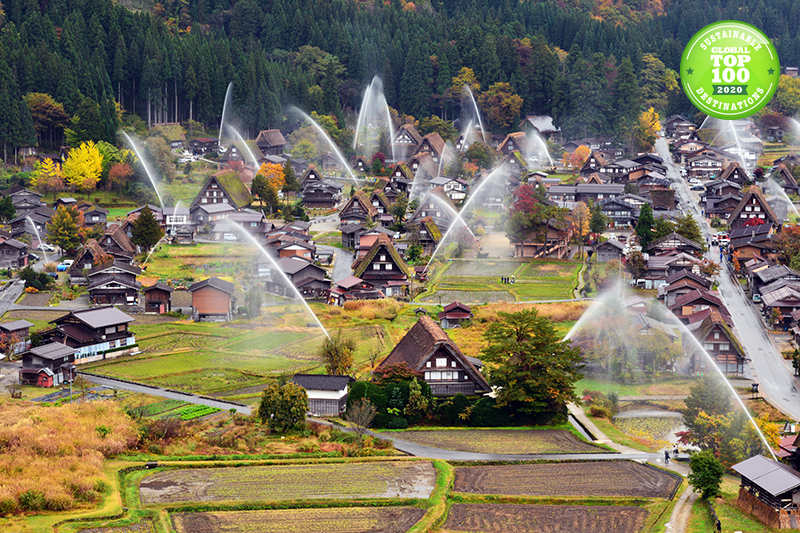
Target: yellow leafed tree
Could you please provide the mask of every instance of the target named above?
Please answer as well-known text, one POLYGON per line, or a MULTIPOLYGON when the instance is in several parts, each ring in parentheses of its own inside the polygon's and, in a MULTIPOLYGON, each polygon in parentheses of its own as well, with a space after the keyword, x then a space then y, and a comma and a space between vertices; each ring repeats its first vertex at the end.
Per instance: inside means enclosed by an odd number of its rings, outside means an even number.
POLYGON ((53 192, 55 201, 55 193, 64 189, 64 183, 61 165, 49 158, 45 158, 42 162, 37 170, 33 173, 31 181, 32 187, 44 194, 53 192))
POLYGON ((585 236, 589 233, 591 216, 588 208, 584 202, 577 202, 573 208, 570 218, 577 239, 578 239, 580 255, 582 258, 584 240, 585 236))
POLYGON ((68 185, 81 192, 87 193, 95 189, 101 175, 103 158, 96 144, 92 141, 83 142, 79 147, 70 150, 67 160, 63 164, 63 174, 67 184, 68 185))
POLYGON ((286 183, 283 165, 282 165, 264 162, 261 166, 257 174, 266 178, 269 184, 273 185, 277 191, 282 190, 286 183))
POLYGON ((643 152, 647 152, 651 151, 656 140, 660 129, 660 117, 652 106, 647 110, 642 112, 639 117, 639 121, 635 133, 635 143, 638 151, 643 152))

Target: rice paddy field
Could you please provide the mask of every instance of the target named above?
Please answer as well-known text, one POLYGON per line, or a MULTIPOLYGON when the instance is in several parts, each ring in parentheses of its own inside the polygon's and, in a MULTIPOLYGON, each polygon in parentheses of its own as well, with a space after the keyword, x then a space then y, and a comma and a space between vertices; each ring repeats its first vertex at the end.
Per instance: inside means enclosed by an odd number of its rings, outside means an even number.
POLYGON ((569 261, 545 260, 528 261, 488 259, 484 260, 470 259, 472 260, 453 260, 442 266, 437 267, 439 270, 428 283, 428 291, 418 296, 417 301, 429 303, 441 301, 448 302, 457 300, 467 303, 488 303, 570 299, 577 282, 577 274, 581 267, 580 263, 569 261), (515 283, 502 283, 501 277, 515 277, 515 283))
POLYGON ((395 431, 388 433, 393 437, 429 446, 459 451, 482 453, 504 454, 508 453, 521 454, 586 453, 600 453, 604 450, 590 443, 581 441, 571 432, 564 430, 489 430, 456 430, 395 431))

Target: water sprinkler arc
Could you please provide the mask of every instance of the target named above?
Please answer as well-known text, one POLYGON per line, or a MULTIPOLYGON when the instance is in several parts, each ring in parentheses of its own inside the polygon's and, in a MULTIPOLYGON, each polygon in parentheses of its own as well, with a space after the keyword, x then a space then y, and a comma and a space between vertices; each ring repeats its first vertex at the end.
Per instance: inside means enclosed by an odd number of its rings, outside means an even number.
POLYGON ((220 148, 223 146, 223 136, 225 124, 225 120, 227 112, 228 104, 230 100, 233 82, 229 82, 226 91, 223 103, 223 109, 220 121, 220 126, 218 144, 220 148))
POLYGON ((328 339, 331 339, 330 335, 316 315, 302 296, 297 288, 283 270, 278 265, 274 257, 260 244, 256 240, 246 229, 237 222, 229 220, 230 224, 234 227, 239 229, 246 238, 271 262, 272 266, 279 274, 283 279, 287 287, 293 289, 294 293, 314 319, 328 339))
MULTIPOLYGON (((757 424, 745 407, 741 399, 715 361, 703 347, 699 340, 687 329, 685 325, 675 318, 667 311, 671 318, 668 323, 671 326, 677 327, 684 337, 688 336, 691 342, 705 357, 710 363, 722 380, 727 386, 733 398, 748 418, 763 444, 775 460, 775 455, 757 424)), ((609 308, 609 304, 606 300, 617 301, 621 301, 618 295, 618 287, 614 286, 604 291, 604 295, 597 298, 565 336, 562 341, 568 341, 572 339, 573 334, 585 325, 589 320, 593 320, 596 316, 598 311, 604 307, 609 308)), ((619 290, 623 290, 621 278, 619 282, 619 290)))
MULTIPOLYGON (((42 242, 41 238, 37 227, 33 220, 29 217, 31 216, 26 216, 27 221, 30 223, 36 235, 38 241, 41 246, 42 242)), ((45 262, 49 262, 46 250, 45 250, 40 247, 41 250, 44 256, 45 262)))
POLYGON ((139 161, 143 167, 147 176, 151 183, 154 189, 159 201, 159 203, 163 211, 164 205, 163 200, 161 196, 155 181, 154 177, 153 177, 145 159, 144 160, 138 148, 131 138, 123 129, 122 133, 126 138, 129 144, 134 151, 139 161))
POLYGON ((326 141, 337 156, 357 188, 359 185, 358 181, 350 167, 339 150, 321 126, 308 115, 297 107, 292 106, 292 109, 298 113, 313 126, 318 133, 321 134, 326 141))
POLYGON ((469 85, 464 84, 464 88, 468 93, 470 97, 479 125, 484 144, 486 141, 486 136, 479 110, 476 101, 469 85))
POLYGON ((250 157, 252 163, 253 163, 255 172, 258 172, 259 168, 258 162, 250 148, 239 132, 234 128, 228 124, 228 129, 234 132, 250 157))
MULTIPOLYGON (((459 218, 463 219, 460 215, 469 207, 473 199, 477 197, 480 190, 493 179, 495 173, 503 171, 501 166, 493 170, 475 190, 469 197, 458 212, 459 218)), ((451 224, 434 251, 425 267, 426 272, 441 247, 445 242, 450 233, 454 228, 456 224, 451 224)))

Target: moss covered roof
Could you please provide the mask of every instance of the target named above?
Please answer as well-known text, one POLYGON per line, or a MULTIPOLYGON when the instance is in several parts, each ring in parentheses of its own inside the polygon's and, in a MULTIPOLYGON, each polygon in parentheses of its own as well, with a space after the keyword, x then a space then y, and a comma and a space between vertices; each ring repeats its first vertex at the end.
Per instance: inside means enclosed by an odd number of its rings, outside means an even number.
POLYGON ((246 187, 239 177, 233 172, 227 172, 211 178, 216 179, 219 185, 230 199, 233 204, 238 210, 251 204, 253 199, 246 187))

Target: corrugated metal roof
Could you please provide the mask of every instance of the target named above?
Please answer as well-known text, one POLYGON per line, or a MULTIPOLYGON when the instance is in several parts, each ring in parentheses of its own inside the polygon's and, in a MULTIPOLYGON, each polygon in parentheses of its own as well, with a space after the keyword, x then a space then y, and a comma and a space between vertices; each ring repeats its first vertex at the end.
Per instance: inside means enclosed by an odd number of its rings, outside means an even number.
POLYGON ((783 464, 759 455, 732 466, 732 469, 741 475, 776 497, 800 486, 800 473, 783 464))

